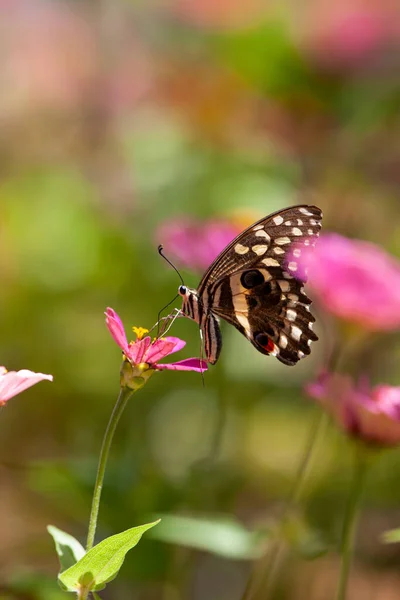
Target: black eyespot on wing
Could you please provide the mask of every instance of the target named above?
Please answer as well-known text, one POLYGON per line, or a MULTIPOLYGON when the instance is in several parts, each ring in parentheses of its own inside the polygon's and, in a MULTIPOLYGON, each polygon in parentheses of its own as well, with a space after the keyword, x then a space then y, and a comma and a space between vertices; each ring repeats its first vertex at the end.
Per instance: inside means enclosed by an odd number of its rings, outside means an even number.
POLYGON ((242 285, 246 289, 250 289, 255 287, 264 283, 264 276, 259 270, 255 269, 251 269, 242 273, 240 280, 242 285))
POLYGON ((274 343, 271 338, 275 334, 271 327, 266 328, 266 333, 264 332, 256 333, 254 337, 255 342, 259 348, 263 353, 269 354, 273 351, 275 347, 274 343), (268 336, 271 335, 271 337, 268 336))
POLYGON ((247 304, 249 308, 253 309, 257 307, 258 305, 259 304, 256 296, 248 295, 246 295, 247 304))
POLYGON ((263 295, 263 296, 270 295, 272 290, 271 282, 267 281, 259 288, 258 287, 257 293, 259 293, 263 295))
POLYGON ((255 340, 259 345, 264 346, 268 344, 269 340, 269 336, 263 333, 259 333, 254 336, 255 340))

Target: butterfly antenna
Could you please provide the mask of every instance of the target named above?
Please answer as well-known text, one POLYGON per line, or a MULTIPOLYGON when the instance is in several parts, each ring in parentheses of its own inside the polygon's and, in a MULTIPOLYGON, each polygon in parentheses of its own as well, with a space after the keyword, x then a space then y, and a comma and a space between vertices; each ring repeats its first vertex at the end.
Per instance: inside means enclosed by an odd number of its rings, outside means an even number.
MULTIPOLYGON (((167 258, 163 252, 163 247, 161 243, 158 247, 158 251, 160 255, 174 270, 178 275, 182 284, 183 285, 184 285, 184 281, 179 271, 173 263, 167 258)), ((177 294, 173 299, 172 301, 171 301, 159 311, 157 321, 159 325, 160 322, 160 316, 164 310, 174 302, 178 298, 179 294, 177 294)), ((157 337, 159 337, 159 328, 158 326, 157 337)), ((176 319, 173 319, 172 323, 169 325, 171 326, 173 322, 176 319)))
POLYGON ((173 263, 164 255, 163 250, 163 246, 160 244, 158 247, 158 251, 160 255, 175 271, 178 275, 182 284, 183 286, 184 284, 184 282, 182 276, 179 271, 173 263))

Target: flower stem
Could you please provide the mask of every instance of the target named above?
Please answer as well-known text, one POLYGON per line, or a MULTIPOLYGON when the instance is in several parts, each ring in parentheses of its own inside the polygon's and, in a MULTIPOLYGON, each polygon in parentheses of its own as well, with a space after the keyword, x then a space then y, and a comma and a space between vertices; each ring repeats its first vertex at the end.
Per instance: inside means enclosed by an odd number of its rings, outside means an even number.
MULTIPOLYGON (((265 555, 258 561, 246 587, 242 600, 250 600, 255 597, 257 593, 263 589, 263 597, 268 598, 271 594, 274 588, 280 565, 284 556, 285 545, 281 535, 282 527, 278 527, 275 536, 270 545, 265 555)), ((284 525, 289 513, 299 501, 311 466, 313 456, 318 445, 325 432, 328 421, 326 413, 319 411, 312 425, 306 445, 297 473, 294 485, 286 506, 280 520, 280 526, 284 525)))
POLYGON ((351 487, 347 503, 342 531, 341 548, 341 568, 339 581, 336 598, 338 600, 345 600, 346 597, 349 574, 354 547, 354 540, 359 511, 360 502, 362 494, 367 467, 367 461, 358 451, 356 459, 351 487))
POLYGON ((101 496, 106 466, 113 437, 118 423, 128 401, 134 390, 127 387, 122 387, 112 413, 103 439, 99 460, 97 473, 92 502, 86 548, 88 552, 93 546, 97 524, 101 496))
POLYGON ((291 495, 289 499, 289 508, 291 508, 296 504, 297 504, 302 494, 307 477, 309 473, 314 452, 317 446, 318 446, 326 432, 326 430, 329 420, 327 413, 321 411, 317 415, 312 425, 305 449, 297 473, 297 475, 291 495))

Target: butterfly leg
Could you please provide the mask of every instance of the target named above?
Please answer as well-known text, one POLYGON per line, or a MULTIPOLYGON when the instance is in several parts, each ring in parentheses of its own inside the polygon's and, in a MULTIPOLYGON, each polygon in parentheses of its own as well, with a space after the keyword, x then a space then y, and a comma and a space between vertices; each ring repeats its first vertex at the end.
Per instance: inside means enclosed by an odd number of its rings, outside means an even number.
POLYGON ((164 337, 168 333, 176 319, 180 317, 184 316, 180 309, 175 308, 172 313, 161 319, 155 324, 153 328, 157 326, 163 321, 163 325, 159 331, 158 330, 157 338, 164 337))

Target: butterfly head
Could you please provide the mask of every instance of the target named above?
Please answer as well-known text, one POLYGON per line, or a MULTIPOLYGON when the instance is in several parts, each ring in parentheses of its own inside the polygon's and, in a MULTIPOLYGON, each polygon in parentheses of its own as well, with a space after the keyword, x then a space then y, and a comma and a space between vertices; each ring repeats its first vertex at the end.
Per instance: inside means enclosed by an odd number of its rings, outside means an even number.
POLYGON ((183 297, 187 296, 188 290, 187 286, 183 285, 180 285, 178 289, 178 294, 183 297))

